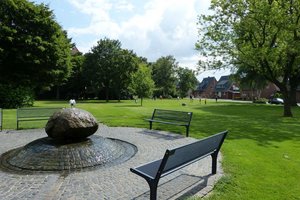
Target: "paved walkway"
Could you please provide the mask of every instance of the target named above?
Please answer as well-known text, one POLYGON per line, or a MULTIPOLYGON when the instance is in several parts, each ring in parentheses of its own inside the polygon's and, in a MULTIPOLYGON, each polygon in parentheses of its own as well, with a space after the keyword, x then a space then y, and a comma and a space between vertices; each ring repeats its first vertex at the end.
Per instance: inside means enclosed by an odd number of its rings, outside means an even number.
MULTIPOLYGON (((40 173, 28 174, 12 173, 5 170, 0 170, 0 200, 23 200, 27 199, 42 200, 88 200, 103 199, 108 200, 145 199, 149 199, 149 187, 144 179, 130 172, 130 167, 134 167, 162 157, 166 149, 193 142, 196 139, 183 137, 177 134, 173 134, 165 132, 138 128, 114 127, 108 127, 101 124, 96 134, 101 136, 120 139, 131 143, 137 146, 138 151, 134 157, 124 163, 110 167, 103 167, 92 170, 86 170, 75 172, 69 174, 63 173, 40 173)), ((207 195, 211 190, 214 183, 222 176, 222 171, 219 162, 218 167, 218 174, 211 176, 211 158, 208 157, 161 179, 158 189, 158 199, 181 199, 185 197, 194 195, 203 196, 207 195)), ((23 146, 28 143, 36 139, 47 136, 43 129, 33 129, 35 130, 5 131, 0 132, 0 155, 12 149, 23 146)))

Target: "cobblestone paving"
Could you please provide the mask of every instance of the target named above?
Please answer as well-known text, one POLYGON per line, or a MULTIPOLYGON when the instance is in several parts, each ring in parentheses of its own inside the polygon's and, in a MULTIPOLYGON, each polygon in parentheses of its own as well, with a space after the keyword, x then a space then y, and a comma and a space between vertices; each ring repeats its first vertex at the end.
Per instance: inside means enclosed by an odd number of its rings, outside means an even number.
MULTIPOLYGON (((196 139, 183 137, 179 135, 165 132, 138 128, 114 127, 108 127, 104 125, 100 125, 96 135, 123 140, 131 143, 137 146, 138 151, 134 157, 121 164, 109 167, 99 167, 95 169, 85 170, 68 173, 67 172, 55 173, 17 173, 4 169, 0 170, 0 200, 24 200, 28 199, 32 200, 92 200, 99 199, 104 200, 149 199, 149 187, 144 179, 130 172, 130 167, 134 167, 162 157, 166 149, 193 142, 196 139)), ((211 176, 211 159, 208 157, 184 168, 161 179, 158 189, 158 199, 181 199, 185 197, 194 195, 205 196, 211 191, 214 184, 223 174, 219 162, 218 167, 218 174, 211 176)), ((0 132, 0 155, 12 149, 20 147, 36 139, 45 137, 47 133, 42 129, 33 129, 35 130, 5 131, 0 132)))

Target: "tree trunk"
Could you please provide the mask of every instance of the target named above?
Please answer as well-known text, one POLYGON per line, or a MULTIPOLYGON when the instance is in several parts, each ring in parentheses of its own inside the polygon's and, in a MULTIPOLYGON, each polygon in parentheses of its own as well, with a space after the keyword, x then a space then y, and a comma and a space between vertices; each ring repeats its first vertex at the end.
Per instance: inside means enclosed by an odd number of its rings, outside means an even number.
POLYGON ((295 77, 291 77, 290 80, 290 94, 291 102, 291 106, 297 106, 297 98, 296 100, 297 89, 300 82, 299 79, 300 81, 300 77, 298 76, 293 76, 295 77))
POLYGON ((57 84, 56 89, 56 99, 59 100, 60 98, 60 88, 57 84))
POLYGON ((291 105, 289 101, 288 102, 284 102, 284 117, 293 117, 293 115, 291 109, 291 105))
POLYGON ((107 86, 105 89, 106 102, 110 101, 109 100, 109 88, 107 86))
POLYGON ((141 107, 143 102, 143 97, 141 95, 141 107))
POLYGON ((288 92, 287 88, 283 88, 285 89, 280 88, 284 98, 284 115, 282 116, 287 117, 293 117, 293 115, 291 109, 291 97, 290 99, 289 90, 288 92))
POLYGON ((291 89, 290 94, 291 107, 292 106, 297 106, 296 93, 296 89, 291 89))

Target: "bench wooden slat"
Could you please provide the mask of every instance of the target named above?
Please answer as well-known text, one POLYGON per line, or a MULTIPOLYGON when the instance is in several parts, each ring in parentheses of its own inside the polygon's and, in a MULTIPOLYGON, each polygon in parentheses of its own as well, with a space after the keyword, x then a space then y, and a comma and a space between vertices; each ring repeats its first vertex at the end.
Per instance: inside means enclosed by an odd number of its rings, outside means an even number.
POLYGON ((33 117, 31 118, 47 117, 51 116, 54 112, 62 108, 19 108, 17 112, 18 112, 18 118, 28 118, 33 117))
POLYGON ((221 147, 227 135, 228 131, 225 131, 203 139, 196 142, 171 149, 167 149, 163 158, 159 160, 153 161, 135 168, 130 168, 130 171, 144 178, 148 182, 150 189, 150 200, 156 200, 158 183, 161 177, 163 177, 167 175, 201 159, 208 156, 212 156, 212 174, 215 174, 217 169, 217 157, 221 147))
POLYGON ((148 121, 155 122, 157 122, 167 124, 171 124, 181 126, 187 126, 187 124, 182 123, 178 122, 166 121, 156 120, 148 119, 148 121))
POLYGON ((163 110, 155 109, 155 111, 154 118, 157 119, 172 120, 186 122, 188 123, 190 120, 190 112, 174 111, 167 110, 163 110))
POLYGON ((155 122, 167 124, 170 124, 180 126, 185 126, 186 128, 186 136, 188 137, 189 132, 189 128, 192 117, 193 112, 176 111, 172 110, 154 109, 151 119, 144 119, 150 122, 150 129, 152 129, 152 123, 155 122))
POLYGON ((48 120, 50 116, 52 116, 53 113, 63 108, 52 107, 54 108, 48 107, 50 108, 18 108, 17 111, 17 131, 19 128, 19 122, 22 121, 33 121, 44 120, 48 120))
POLYGON ((222 140, 224 136, 224 132, 220 133, 196 142, 174 149, 168 150, 174 153, 170 154, 162 173, 165 173, 169 171, 177 168, 186 163, 188 163, 198 158, 202 158, 212 154, 217 151, 219 147, 223 141, 222 140))

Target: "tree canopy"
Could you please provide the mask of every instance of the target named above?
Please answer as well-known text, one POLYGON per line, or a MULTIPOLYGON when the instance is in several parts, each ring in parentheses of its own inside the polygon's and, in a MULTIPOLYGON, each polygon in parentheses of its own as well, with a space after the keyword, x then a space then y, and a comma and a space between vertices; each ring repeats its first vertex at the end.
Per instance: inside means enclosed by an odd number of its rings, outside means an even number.
POLYGON ((70 49, 71 45, 66 33, 56 21, 53 12, 49 10, 48 6, 43 4, 37 5, 26 0, 2 0, 0 6, 0 80, 0 84, 5 88, 10 88, 17 91, 25 87, 29 90, 34 91, 38 91, 46 87, 53 86, 54 84, 58 85, 66 80, 69 75, 70 67, 70 58, 71 60, 70 49))
POLYGON ((199 17, 199 40, 196 46, 200 53, 208 59, 199 63, 201 68, 242 67, 248 71, 254 72, 262 76, 269 81, 277 85, 282 93, 285 101, 284 108, 284 116, 292 116, 291 107, 291 97, 295 95, 296 89, 300 82, 300 32, 299 28, 300 16, 300 1, 272 0, 265 0, 261 1, 253 0, 246 0, 242 1, 238 0, 212 0, 210 9, 214 11, 212 15, 203 15, 199 17))
POLYGON ((196 85, 197 85, 198 81, 193 70, 186 68, 179 67, 177 71, 178 81, 179 81, 177 86, 178 86, 179 93, 181 97, 185 97, 187 94, 189 90, 194 90, 196 85))
POLYGON ((66 33, 56 21, 53 12, 49 10, 49 8, 43 4, 37 5, 26 0, 2 0, 0 6, 0 65, 1 83, 7 83, 31 85, 33 87, 50 86, 54 81, 58 82, 65 79, 68 75, 70 68, 70 58, 71 60, 70 49, 71 45, 66 33))
POLYGON ((178 67, 178 65, 174 57, 172 56, 168 56, 164 57, 160 57, 152 66, 152 77, 155 83, 156 91, 156 95, 161 95, 165 97, 169 96, 170 95, 175 95, 176 91, 176 71, 178 67))
POLYGON ((110 99, 110 92, 115 91, 119 96, 122 92, 122 90, 127 90, 129 84, 131 79, 131 74, 137 70, 138 66, 136 60, 136 55, 131 51, 121 48, 121 43, 117 40, 113 40, 105 38, 98 41, 96 46, 93 47, 90 52, 85 55, 84 73, 89 80, 90 86, 99 91, 104 90, 105 94, 105 97, 107 101, 110 99))

